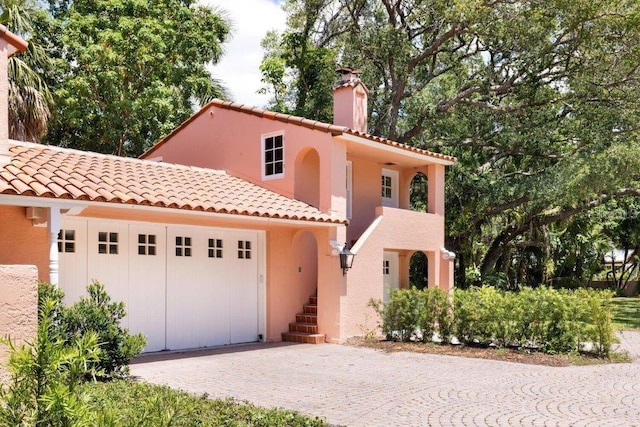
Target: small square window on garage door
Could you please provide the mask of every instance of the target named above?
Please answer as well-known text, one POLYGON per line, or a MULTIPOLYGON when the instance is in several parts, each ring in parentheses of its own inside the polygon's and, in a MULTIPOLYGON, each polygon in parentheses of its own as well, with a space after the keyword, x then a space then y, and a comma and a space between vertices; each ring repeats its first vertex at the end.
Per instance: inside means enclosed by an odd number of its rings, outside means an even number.
POLYGON ((238 259, 251 259, 251 241, 244 241, 240 240, 239 242, 238 240, 238 259))
POLYGON ((98 232, 98 254, 118 254, 118 233, 112 232, 98 232))
POLYGON ((211 258, 223 258, 223 243, 222 239, 215 239, 212 238, 208 239, 208 257, 211 258))
POLYGON ((156 235, 146 234, 138 234, 138 254, 143 255, 156 256, 156 235))
POLYGON ((175 255, 178 257, 192 257, 192 241, 191 237, 176 236, 175 241, 175 255))
POLYGON ((63 253, 75 253, 75 230, 60 230, 58 234, 58 252, 63 253))

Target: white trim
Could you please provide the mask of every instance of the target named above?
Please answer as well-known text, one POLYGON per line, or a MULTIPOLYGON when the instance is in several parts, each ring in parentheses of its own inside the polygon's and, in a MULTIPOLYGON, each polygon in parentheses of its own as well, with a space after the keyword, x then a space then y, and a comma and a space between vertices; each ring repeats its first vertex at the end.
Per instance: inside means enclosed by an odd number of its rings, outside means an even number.
MULTIPOLYGON (((113 208, 125 210, 129 209, 147 211, 152 211, 182 215, 193 216, 205 216, 227 220, 233 219, 252 222, 262 222, 272 224, 279 224, 298 225, 302 227, 346 226, 346 224, 308 220, 301 220, 263 217, 250 215, 217 213, 191 210, 187 209, 172 208, 144 205, 137 205, 120 203, 74 200, 66 200, 63 202, 59 202, 60 199, 28 196, 4 195, 0 195, 0 205, 19 206, 50 207, 57 207, 61 209, 73 209, 81 206, 84 209, 91 206, 107 208, 113 208)), ((343 220, 341 217, 336 219, 343 220)))
POLYGON ((352 161, 347 161, 346 164, 346 215, 347 219, 352 219, 353 213, 352 215, 353 207, 353 166, 352 161))
POLYGON ((267 256, 266 231, 259 231, 257 244, 259 252, 258 253, 258 333, 262 338, 261 342, 267 342, 267 285, 267 256))
POLYGON ((285 132, 286 131, 282 130, 280 131, 263 134, 261 136, 261 172, 262 180, 265 181, 271 180, 280 179, 284 178, 285 174, 285 132), (275 137, 276 136, 282 136, 282 172, 277 174, 266 175, 265 166, 266 159, 265 158, 265 138, 275 137))
POLYGON ((381 202, 382 206, 395 208, 399 208, 399 172, 396 170, 381 168, 381 177, 387 177, 391 178, 391 199, 381 195, 381 202))
POLYGON ((346 141, 351 142, 370 147, 370 148, 389 152, 395 154, 423 161, 426 163, 448 165, 452 165, 456 163, 454 161, 442 159, 437 157, 419 153, 373 141, 368 139, 349 134, 344 134, 344 133, 333 138, 340 138, 346 141))
POLYGON ((58 236, 61 228, 60 209, 55 207, 49 208, 47 219, 49 238, 49 283, 57 287, 59 283, 59 267, 58 236))

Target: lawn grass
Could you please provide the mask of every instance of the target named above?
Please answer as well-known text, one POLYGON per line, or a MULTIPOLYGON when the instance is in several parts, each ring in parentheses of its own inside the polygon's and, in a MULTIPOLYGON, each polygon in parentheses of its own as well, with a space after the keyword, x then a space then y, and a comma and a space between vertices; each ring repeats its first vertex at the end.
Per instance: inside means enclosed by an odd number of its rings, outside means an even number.
POLYGON ((293 427, 298 426, 312 427, 325 425, 324 420, 281 409, 267 409, 231 399, 221 400, 208 399, 206 395, 196 396, 164 386, 129 380, 118 380, 110 382, 88 382, 82 386, 89 400, 89 410, 95 414, 97 425, 104 426, 172 427, 191 426, 289 426, 293 427))
POLYGON ((624 329, 636 329, 640 330, 640 297, 617 297, 613 299, 613 320, 616 325, 624 329))

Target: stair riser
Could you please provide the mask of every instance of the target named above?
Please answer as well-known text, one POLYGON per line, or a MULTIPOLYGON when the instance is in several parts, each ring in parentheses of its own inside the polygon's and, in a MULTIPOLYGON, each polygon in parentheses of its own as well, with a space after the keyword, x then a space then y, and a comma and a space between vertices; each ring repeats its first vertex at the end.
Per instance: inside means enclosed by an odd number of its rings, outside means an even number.
POLYGON ((283 341, 300 343, 315 344, 320 344, 324 342, 324 336, 307 336, 291 335, 283 332, 282 337, 283 341))
POLYGON ((317 306, 313 305, 304 305, 303 308, 303 312, 306 314, 317 314, 317 306))
POLYGON ((292 332, 301 332, 313 334, 317 334, 318 332, 318 326, 316 325, 300 325, 290 324, 289 327, 289 331, 292 332))
POLYGON ((309 298, 309 304, 312 305, 317 305, 317 296, 313 296, 309 298))
POLYGON ((317 324, 317 315, 301 314, 297 314, 296 317, 296 322, 305 323, 313 323, 317 324))

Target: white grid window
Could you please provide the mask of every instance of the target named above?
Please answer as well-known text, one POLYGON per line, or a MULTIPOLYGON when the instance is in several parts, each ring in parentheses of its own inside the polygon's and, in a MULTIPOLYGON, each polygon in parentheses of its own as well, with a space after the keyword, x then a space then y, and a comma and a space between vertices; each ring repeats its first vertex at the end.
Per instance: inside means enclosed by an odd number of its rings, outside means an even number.
POLYGON ((112 232, 98 232, 98 254, 118 254, 118 233, 112 232))
POLYGON ((272 178, 279 177, 284 175, 284 135, 280 134, 276 135, 267 136, 263 138, 263 174, 264 178, 272 178))
POLYGON ((389 260, 383 260, 383 274, 385 275, 389 275, 390 273, 390 264, 389 260))
POLYGON ((238 241, 238 259, 251 259, 251 241, 240 241, 242 240, 238 241))
POLYGON ((208 257, 211 258, 223 258, 223 243, 222 239, 215 239, 212 238, 208 239, 208 257))
POLYGON ((180 257, 192 257, 192 244, 191 237, 176 236, 175 241, 175 256, 180 257))
POLYGON ((393 195, 392 192, 392 177, 390 176, 382 175, 381 180, 381 194, 383 198, 391 199, 393 195))
POLYGON ((75 230, 60 230, 58 234, 58 252, 63 253, 75 253, 75 230))
POLYGON ((145 255, 156 256, 156 235, 138 234, 138 255, 145 255))

